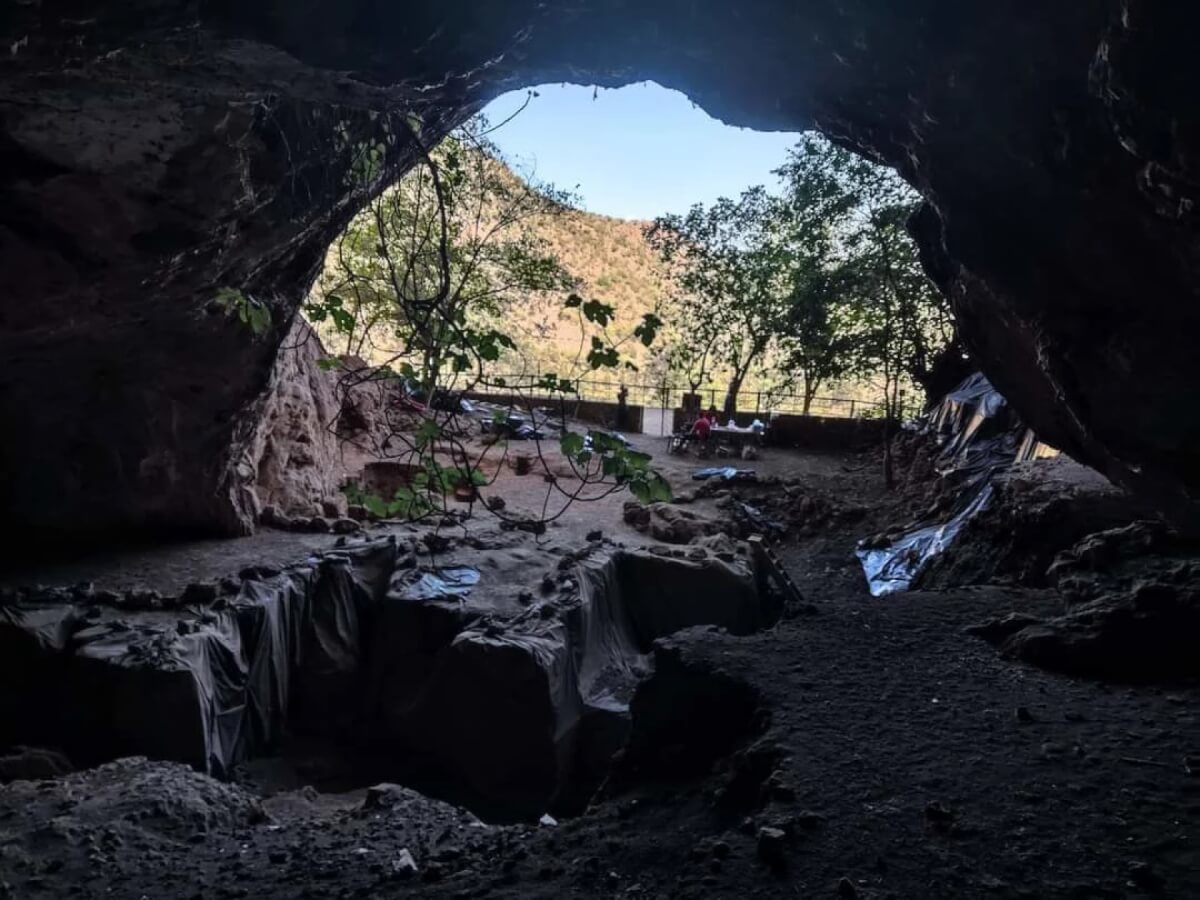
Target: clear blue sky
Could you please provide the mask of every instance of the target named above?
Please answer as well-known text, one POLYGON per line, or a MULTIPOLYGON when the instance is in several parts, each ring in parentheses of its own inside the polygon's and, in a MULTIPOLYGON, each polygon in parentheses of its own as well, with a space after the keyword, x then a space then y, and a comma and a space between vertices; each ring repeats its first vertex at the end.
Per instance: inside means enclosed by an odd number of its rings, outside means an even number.
MULTIPOLYGON (((707 115, 682 94, 649 82, 612 90, 570 85, 544 85, 535 89, 539 94, 521 114, 489 136, 520 169, 533 168, 538 179, 577 194, 586 210, 623 218, 648 219, 669 212, 683 213, 695 202, 710 203, 720 196, 734 196, 751 185, 775 183, 771 170, 778 167, 799 136, 788 133, 767 133, 729 127, 707 115)), ((484 110, 493 125, 510 116, 524 101, 527 93, 520 91, 499 97, 484 110)))

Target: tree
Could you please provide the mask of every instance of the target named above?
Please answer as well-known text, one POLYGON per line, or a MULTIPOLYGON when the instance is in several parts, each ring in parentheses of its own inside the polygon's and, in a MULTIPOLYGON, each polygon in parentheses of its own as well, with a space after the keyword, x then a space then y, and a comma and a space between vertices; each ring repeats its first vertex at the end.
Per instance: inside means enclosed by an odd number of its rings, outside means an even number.
POLYGON ((793 382, 800 381, 803 414, 808 415, 818 391, 827 384, 854 374, 860 362, 857 352, 854 326, 856 311, 850 284, 853 274, 847 267, 839 266, 830 271, 819 270, 795 278, 789 300, 787 319, 780 339, 783 370, 788 373, 793 382))
POLYGON ((500 325, 509 307, 533 291, 567 291, 576 285, 537 233, 539 223, 562 212, 570 197, 552 187, 512 176, 498 161, 498 150, 487 140, 488 122, 481 117, 469 121, 431 151, 421 148, 419 164, 397 184, 369 202, 332 247, 330 261, 305 311, 348 355, 364 357, 404 372, 430 393, 447 375, 479 370, 514 345, 500 325))
POLYGON ((669 268, 680 289, 684 339, 688 338, 689 324, 701 323, 692 350, 693 358, 705 359, 709 350, 729 371, 724 406, 725 416, 735 415, 739 393, 748 373, 772 344, 786 315, 787 245, 772 238, 776 201, 762 187, 754 187, 735 200, 721 198, 709 207, 697 204, 684 216, 670 215, 659 218, 646 229, 646 237, 669 268))
MULTIPOLYGON (((403 134, 388 134, 388 140, 410 146, 419 162, 408 176, 369 202, 331 250, 326 269, 304 311, 354 361, 332 357, 320 361, 325 368, 339 369, 338 390, 344 413, 352 406, 356 388, 376 387, 387 433, 376 436, 375 455, 404 462, 409 481, 388 498, 354 492, 354 498, 380 515, 415 519, 446 511, 446 493, 469 486, 472 496, 491 482, 484 474, 484 457, 494 448, 507 455, 507 441, 497 440, 475 457, 460 437, 470 431, 455 421, 460 406, 449 389, 508 388, 503 378, 488 378, 487 367, 515 347, 506 313, 531 293, 565 292, 576 284, 537 232, 536 222, 563 212, 569 197, 551 187, 513 176, 500 162, 485 120, 477 117, 433 149, 423 145, 419 122, 406 120, 403 134), (419 387, 429 407, 393 402, 398 375, 408 387, 419 387)), ((567 430, 563 403, 561 448, 578 485, 569 489, 560 485, 541 455, 540 438, 533 441, 547 474, 547 495, 541 519, 516 525, 543 528, 576 500, 593 500, 625 488, 646 501, 671 498, 666 481, 649 466, 650 458, 599 432, 586 438, 567 430), (547 512, 555 494, 564 501, 558 512, 547 512)), ((650 347, 661 323, 653 313, 645 314, 629 335, 613 336, 614 307, 570 291, 561 306, 579 316, 581 342, 576 364, 589 370, 621 366, 621 347, 632 341, 650 347)), ((547 392, 564 399, 575 392, 575 375, 556 372, 514 389, 547 392)), ((384 145, 353 147, 357 162, 349 177, 366 183, 389 149, 384 145)), ((546 424, 527 402, 529 422, 546 424)))
POLYGON ((806 208, 814 203, 831 218, 829 255, 835 266, 824 271, 836 293, 843 322, 829 334, 840 333, 840 363, 862 374, 882 376, 885 431, 884 477, 890 487, 892 481, 891 424, 902 416, 901 401, 905 383, 927 384, 946 348, 955 342, 953 320, 947 302, 922 271, 917 250, 905 226, 920 198, 892 171, 853 154, 817 136, 805 136, 778 173, 785 179, 793 207, 806 208))

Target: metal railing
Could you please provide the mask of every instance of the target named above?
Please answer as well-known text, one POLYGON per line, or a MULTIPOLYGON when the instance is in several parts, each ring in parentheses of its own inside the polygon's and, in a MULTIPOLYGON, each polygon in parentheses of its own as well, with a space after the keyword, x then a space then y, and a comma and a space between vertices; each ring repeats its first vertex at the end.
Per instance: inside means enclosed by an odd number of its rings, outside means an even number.
MULTIPOLYGON (((805 415, 838 418, 881 418, 884 411, 884 402, 859 399, 821 396, 812 398, 806 411, 803 395, 793 393, 759 391, 741 391, 738 400, 738 412, 763 416, 772 414, 805 415)), ((622 388, 626 391, 626 403, 650 408, 673 409, 682 407, 684 396, 693 392, 687 387, 624 382, 602 379, 582 379, 574 382, 575 392, 566 396, 572 399, 617 403, 622 388)), ((475 389, 481 392, 499 394, 515 393, 529 400, 555 399, 563 396, 540 387, 541 375, 489 375, 487 386, 481 384, 475 389)), ((701 408, 723 409, 725 394, 722 388, 702 388, 698 392, 701 408)), ((907 403, 902 396, 901 407, 904 417, 921 413, 919 404, 907 403)))

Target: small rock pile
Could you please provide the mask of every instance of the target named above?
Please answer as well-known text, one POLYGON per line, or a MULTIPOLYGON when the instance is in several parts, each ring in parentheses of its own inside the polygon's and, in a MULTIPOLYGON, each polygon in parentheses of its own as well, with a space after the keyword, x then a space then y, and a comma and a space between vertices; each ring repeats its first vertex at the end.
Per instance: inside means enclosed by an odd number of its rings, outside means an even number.
POLYGON ((658 502, 646 505, 632 499, 624 504, 624 521, 640 532, 647 534, 655 540, 670 544, 688 544, 699 538, 722 533, 728 533, 731 529, 731 523, 716 520, 668 503, 658 502))
POLYGON ((1059 556, 1047 574, 1063 597, 1066 608, 1064 615, 1044 621, 1017 614, 972 627, 969 631, 999 646, 1003 654, 1049 669, 1111 680, 1139 682, 1200 676, 1200 657, 1195 652, 1195 635, 1200 632, 1200 543, 1177 535, 1158 522, 1141 521, 1088 536, 1059 556))
POLYGON ((351 506, 348 511, 348 515, 342 516, 336 503, 327 502, 311 516, 295 516, 286 514, 274 506, 266 506, 260 515, 260 523, 280 530, 313 533, 353 534, 363 529, 362 523, 370 517, 365 507, 351 506))

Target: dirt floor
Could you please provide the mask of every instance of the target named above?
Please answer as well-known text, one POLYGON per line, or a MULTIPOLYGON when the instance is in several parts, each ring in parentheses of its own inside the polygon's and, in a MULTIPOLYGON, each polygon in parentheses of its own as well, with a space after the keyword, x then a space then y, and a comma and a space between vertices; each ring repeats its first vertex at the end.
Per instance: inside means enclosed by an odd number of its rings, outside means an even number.
MULTIPOLYGON (((634 734, 608 785, 585 816, 559 823, 499 827, 399 788, 324 794, 304 785, 305 769, 251 771, 248 787, 220 784, 180 766, 128 761, 59 779, 17 782, 0 790, 0 897, 629 897, 1054 898, 1200 897, 1200 690, 1193 682, 1132 688, 1058 675, 1005 659, 964 628, 1016 610, 1044 617, 1061 611, 1062 599, 1048 588, 988 585, 870 598, 854 553, 857 540, 919 513, 929 501, 923 489, 884 491, 876 454, 807 455, 768 449, 752 466, 768 484, 738 489, 737 502, 718 489, 678 508, 727 522, 740 501, 788 522, 777 551, 804 595, 771 630, 744 638, 698 628, 659 642, 655 673, 634 700, 634 734)), ((189 545, 22 573, 23 580, 174 586, 266 561, 281 563, 333 542, 333 537, 268 532, 245 541, 189 545)), ((622 519, 626 494, 572 507, 542 539, 571 546, 598 528, 614 541, 647 541, 622 519)), ((537 513, 547 486, 537 471, 528 476, 502 475, 495 488, 510 510, 537 513)), ((664 440, 646 445, 680 495, 697 489, 690 472, 709 461, 666 456, 664 440)))

